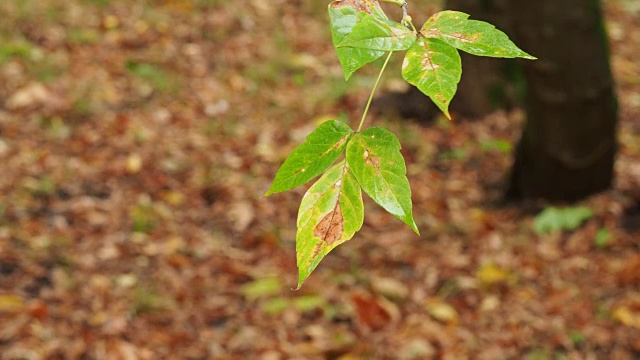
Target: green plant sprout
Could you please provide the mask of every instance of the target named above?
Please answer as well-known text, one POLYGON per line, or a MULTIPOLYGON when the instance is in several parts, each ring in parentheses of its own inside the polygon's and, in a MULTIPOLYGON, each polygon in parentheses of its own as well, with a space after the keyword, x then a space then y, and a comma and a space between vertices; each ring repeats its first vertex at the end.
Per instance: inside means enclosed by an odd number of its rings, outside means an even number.
POLYGON ((488 23, 469 19, 469 15, 455 11, 444 11, 434 14, 418 31, 413 25, 406 0, 381 0, 400 6, 404 12, 401 22, 390 21, 377 0, 335 0, 328 5, 333 44, 347 81, 359 68, 388 54, 369 97, 356 131, 341 121, 332 120, 320 124, 287 158, 279 169, 272 185, 265 196, 289 190, 306 183, 322 174, 318 181, 310 187, 301 201, 297 221, 296 248, 298 271, 298 288, 332 249, 351 239, 363 225, 364 213, 362 190, 387 211, 405 223, 418 235, 419 231, 413 217, 411 192, 404 159, 400 152, 401 146, 396 136, 387 130, 377 127, 362 130, 373 96, 393 52, 406 51, 402 67, 402 77, 429 97, 449 119, 449 104, 456 92, 462 71, 458 49, 477 56, 536 59, 517 47, 504 33, 488 23), (344 152, 344 159, 333 165, 344 152))

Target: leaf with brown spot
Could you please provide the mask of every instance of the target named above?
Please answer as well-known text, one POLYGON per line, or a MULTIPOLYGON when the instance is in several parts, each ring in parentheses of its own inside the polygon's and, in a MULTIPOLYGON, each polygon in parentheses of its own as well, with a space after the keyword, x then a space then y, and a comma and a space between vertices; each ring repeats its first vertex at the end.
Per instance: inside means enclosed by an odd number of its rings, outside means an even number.
POLYGON ((347 7, 353 8, 358 12, 374 15, 383 18, 387 18, 386 14, 385 14, 377 0, 336 0, 331 2, 329 6, 330 9, 341 9, 347 7))
POLYGON ((322 240, 328 244, 326 245, 331 245, 337 241, 340 240, 343 232, 344 219, 342 213, 339 202, 337 202, 335 209, 323 217, 322 220, 318 223, 314 229, 314 236, 322 240))
POLYGON ((536 59, 534 57, 521 50, 510 40, 506 34, 496 28, 491 24, 481 21, 473 20, 469 20, 469 15, 462 12, 446 10, 435 14, 425 23, 420 32, 424 36, 428 38, 437 38, 458 49, 474 55, 481 56, 505 58, 517 58, 536 59))
POLYGON ((366 165, 371 166, 376 174, 379 174, 380 160, 376 155, 370 154, 368 149, 366 149, 363 157, 366 165))
POLYGON ((332 40, 344 73, 345 79, 348 80, 356 70, 384 55, 385 51, 367 48, 345 47, 340 47, 340 43, 351 34, 355 27, 368 16, 372 16, 381 21, 389 21, 376 0, 343 0, 339 1, 333 1, 328 8, 332 36, 332 40))
POLYGON ((331 168, 307 191, 301 203, 298 215, 296 241, 297 264, 299 271, 298 288, 302 285, 303 281, 311 274, 325 255, 337 246, 351 239, 363 224, 364 212, 360 187, 344 160, 331 168))
POLYGON ((434 103, 442 110, 447 117, 450 117, 448 110, 449 104, 457 90, 457 85, 460 80, 462 72, 461 60, 458 51, 453 47, 442 40, 437 38, 423 38, 418 39, 415 43, 407 52, 404 61, 402 69, 402 77, 411 84, 415 86, 422 92, 431 98, 434 103))
POLYGON ((354 135, 347 146, 346 159, 351 171, 364 191, 377 203, 390 213, 409 225, 415 232, 419 232, 412 215, 411 189, 406 174, 406 166, 400 150, 400 144, 397 138, 390 131, 375 127, 358 134, 354 135))

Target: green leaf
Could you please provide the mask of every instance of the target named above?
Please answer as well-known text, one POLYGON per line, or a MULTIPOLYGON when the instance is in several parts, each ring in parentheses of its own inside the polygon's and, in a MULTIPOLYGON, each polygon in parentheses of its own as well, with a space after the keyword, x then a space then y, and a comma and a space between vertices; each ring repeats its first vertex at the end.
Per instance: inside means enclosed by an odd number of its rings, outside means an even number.
POLYGON ((299 272, 298 289, 317 266, 324 256, 337 246, 351 239, 363 224, 364 212, 360 186, 343 160, 331 168, 308 190, 301 202, 297 222, 296 246, 297 262, 299 272))
POLYGON ((486 140, 479 141, 483 151, 497 151, 505 153, 511 152, 512 148, 512 144, 508 141, 500 139, 490 139, 486 140))
POLYGON ((610 237, 610 233, 607 228, 603 227, 597 232, 595 239, 594 240, 595 245, 599 248, 603 248, 604 247, 609 243, 610 237))
POLYGON ((485 22, 474 20, 468 20, 469 15, 462 12, 447 10, 435 14, 425 23, 420 32, 424 36, 428 38, 437 38, 441 39, 450 45, 458 49, 477 56, 483 56, 505 58, 516 58, 537 59, 520 49, 509 39, 507 35, 490 24, 485 22))
POLYGON ((407 50, 416 40, 416 35, 412 30, 401 24, 387 19, 379 18, 369 14, 365 14, 357 24, 352 28, 352 32, 341 40, 337 47, 339 48, 348 47, 373 50, 386 51, 398 51, 407 50))
POLYGON ((306 141, 295 149, 288 157, 278 171, 271 187, 264 196, 289 190, 307 182, 319 175, 332 164, 333 164, 343 151, 349 139, 353 132, 347 125, 339 121, 331 120, 323 123, 310 134, 307 136, 306 141))
POLYGON ((282 289, 282 285, 279 278, 273 277, 268 277, 264 278, 258 279, 246 284, 241 287, 241 291, 245 297, 249 300, 254 300, 271 296, 279 293, 282 289))
POLYGON ((559 209, 554 207, 549 207, 535 217, 534 225, 534 229, 537 234, 545 234, 565 230, 574 230, 581 226, 583 222, 594 216, 591 209, 586 207, 572 207, 559 209))
POLYGON ((380 7, 377 1, 369 0, 336 0, 331 3, 328 8, 333 42, 335 48, 340 62, 344 72, 345 79, 348 80, 356 70, 369 63, 381 57, 386 52, 377 50, 347 47, 338 47, 341 41, 351 33, 353 29, 364 16, 368 14, 373 15, 381 19, 386 19, 386 16, 380 7))
POLYGON ((450 102, 457 90, 457 85, 460 80, 462 71, 461 60, 457 50, 440 39, 430 38, 419 38, 408 51, 405 57, 402 68, 402 75, 405 80, 416 87, 430 98, 444 113, 450 119, 450 115, 448 109, 450 102))
POLYGON ((397 138, 389 131, 375 127, 353 136, 347 147, 346 158, 349 167, 362 188, 371 198, 386 210, 407 224, 419 235, 419 231, 412 216, 412 209, 411 192, 408 180, 406 176, 406 166, 400 150, 401 146, 397 138))
POLYGON ((307 295, 298 297, 293 300, 293 307, 302 312, 305 312, 323 308, 327 305, 327 300, 323 297, 316 295, 307 295))
POLYGON ((268 300, 261 306, 261 310, 266 313, 270 315, 276 315, 280 314, 292 306, 288 298, 281 297, 277 297, 268 300))

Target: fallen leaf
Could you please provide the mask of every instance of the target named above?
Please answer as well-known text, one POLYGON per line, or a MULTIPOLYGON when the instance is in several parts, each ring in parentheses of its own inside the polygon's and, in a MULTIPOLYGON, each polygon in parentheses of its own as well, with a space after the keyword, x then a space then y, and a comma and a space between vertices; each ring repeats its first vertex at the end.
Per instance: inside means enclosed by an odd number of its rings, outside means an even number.
POLYGON ((629 285, 636 284, 640 283, 640 255, 632 255, 623 262, 621 269, 617 272, 618 282, 622 285, 629 285))
POLYGON ((369 330, 379 330, 388 325, 396 321, 399 317, 399 311, 395 305, 383 299, 364 292, 355 292, 351 294, 351 299, 355 306, 358 322, 369 330))
POLYGON ((405 284, 400 281, 393 278, 385 277, 376 277, 371 280, 371 285, 373 290, 391 300, 401 301, 406 299, 409 294, 409 288, 405 284))
POLYGON ((49 91, 42 83, 32 83, 22 88, 15 93, 7 100, 6 105, 7 109, 14 110, 35 106, 45 102, 50 95, 49 91))
POLYGON ((426 308, 429 314, 435 319, 439 321, 450 325, 454 325, 458 323, 459 316, 455 308, 438 298, 433 298, 428 300, 426 304, 426 308))
POLYGON ((0 312, 17 312, 21 311, 24 307, 24 301, 22 297, 15 295, 0 295, 0 312))
POLYGON ((403 359, 429 359, 433 358, 436 354, 436 350, 433 345, 424 339, 417 338, 407 342, 400 351, 400 357, 403 359))
POLYGON ((132 153, 134 154, 130 154, 127 160, 126 168, 128 173, 134 174, 138 173, 141 170, 142 166, 142 159, 140 155, 136 153, 132 153))
POLYGON ((30 315, 35 318, 41 321, 45 320, 47 318, 48 314, 48 309, 47 305, 43 300, 39 299, 37 299, 29 304, 28 309, 30 315))
POLYGON ((509 281, 513 278, 513 274, 507 270, 499 267, 492 263, 487 264, 483 265, 477 270, 476 276, 480 283, 486 286, 489 285, 493 285, 503 283, 509 281))
POLYGON ((248 228, 255 218, 255 211, 252 203, 244 200, 233 203, 229 212, 229 216, 233 223, 234 230, 238 232, 242 232, 248 228))
POLYGON ((254 300, 262 298, 268 297, 279 294, 283 287, 281 282, 279 278, 272 277, 268 277, 255 280, 242 286, 241 291, 244 296, 249 300, 254 300))
POLYGON ((617 320, 621 323, 627 326, 637 328, 635 329, 640 329, 640 312, 635 312, 626 306, 620 306, 615 309, 612 314, 612 317, 617 320))

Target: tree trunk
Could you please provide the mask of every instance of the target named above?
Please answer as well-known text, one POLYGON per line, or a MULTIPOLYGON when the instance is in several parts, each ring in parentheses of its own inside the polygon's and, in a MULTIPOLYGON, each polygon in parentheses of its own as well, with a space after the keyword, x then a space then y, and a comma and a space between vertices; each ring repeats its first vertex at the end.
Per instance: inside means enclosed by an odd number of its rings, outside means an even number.
POLYGON ((515 42, 522 48, 540 59, 523 63, 527 86, 527 122, 517 149, 507 196, 511 198, 541 198, 572 201, 609 188, 612 182, 616 147, 617 107, 609 64, 609 56, 599 0, 544 0, 538 1, 514 0, 509 3, 511 16, 515 27, 515 42))

